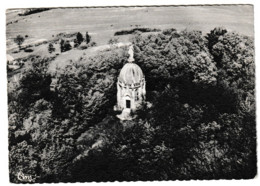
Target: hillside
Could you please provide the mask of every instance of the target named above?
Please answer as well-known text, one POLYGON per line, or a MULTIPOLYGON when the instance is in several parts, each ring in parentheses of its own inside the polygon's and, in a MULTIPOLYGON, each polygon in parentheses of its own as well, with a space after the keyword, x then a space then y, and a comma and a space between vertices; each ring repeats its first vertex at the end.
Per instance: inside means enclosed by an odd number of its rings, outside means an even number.
POLYGON ((204 33, 208 32, 213 28, 217 26, 222 26, 231 31, 235 31, 249 36, 253 36, 253 21, 252 6, 229 6, 179 6, 175 7, 148 7, 112 8, 60 8, 42 12, 26 16, 18 16, 19 10, 7 10, 6 17, 8 23, 13 22, 12 24, 8 24, 6 29, 7 39, 7 49, 10 49, 15 46, 12 40, 18 34, 29 36, 25 44, 33 43, 43 39, 48 40, 52 38, 52 36, 62 32, 83 32, 88 31, 98 45, 107 44, 108 39, 112 37, 116 31, 128 29, 136 27, 144 27, 164 29, 169 28, 175 28, 179 30, 185 29, 194 30, 200 30, 204 33))

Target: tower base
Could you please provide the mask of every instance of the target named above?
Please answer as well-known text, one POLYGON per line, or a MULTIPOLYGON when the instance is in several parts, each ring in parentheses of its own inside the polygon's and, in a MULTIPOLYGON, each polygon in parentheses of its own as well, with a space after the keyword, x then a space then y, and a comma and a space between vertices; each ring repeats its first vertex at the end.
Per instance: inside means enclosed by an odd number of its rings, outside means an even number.
POLYGON ((132 116, 131 115, 131 110, 129 109, 123 109, 122 113, 116 116, 121 120, 131 120, 135 118, 132 116))

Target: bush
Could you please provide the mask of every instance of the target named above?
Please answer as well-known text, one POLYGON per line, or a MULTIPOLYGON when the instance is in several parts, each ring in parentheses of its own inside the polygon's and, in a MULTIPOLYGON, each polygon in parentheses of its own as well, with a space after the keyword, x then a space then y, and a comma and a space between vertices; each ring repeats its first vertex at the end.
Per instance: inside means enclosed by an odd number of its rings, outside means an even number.
POLYGON ((33 49, 29 48, 24 49, 24 51, 28 53, 34 52, 33 51, 33 49))
POLYGON ((71 46, 69 41, 65 41, 62 39, 61 38, 60 45, 61 52, 65 52, 71 50, 72 46, 71 46))
MULTIPOLYGON (((227 30, 225 28, 217 27, 219 28, 215 28, 212 30, 206 35, 206 39, 208 40, 208 48, 211 53, 212 53, 213 47, 217 42, 218 44, 218 41, 219 37, 220 37, 227 33, 227 30)), ((214 56, 216 62, 217 61, 219 60, 216 58, 217 56, 214 56)))
POLYGON ((88 33, 87 31, 86 34, 86 44, 87 44, 91 41, 91 37, 88 33))
POLYGON ((116 38, 111 38, 108 42, 109 45, 113 45, 118 43, 119 39, 120 38, 114 37, 116 38))
POLYGON ((144 28, 133 28, 135 29, 125 30, 115 32, 114 36, 125 35, 132 34, 138 31, 139 32, 158 32, 162 30, 158 29, 144 28))
POLYGON ((15 39, 14 37, 14 41, 18 46, 20 51, 21 47, 21 46, 24 41, 25 40, 23 36, 19 35, 18 36, 17 35, 15 39))
POLYGON ((76 43, 79 45, 83 42, 84 38, 83 40, 83 35, 79 32, 78 31, 76 38, 76 43))
POLYGON ((97 44, 96 42, 95 42, 90 42, 89 46, 93 47, 98 45, 97 44))
POLYGON ((48 47, 48 51, 51 55, 52 52, 55 52, 55 49, 52 43, 49 43, 48 47))

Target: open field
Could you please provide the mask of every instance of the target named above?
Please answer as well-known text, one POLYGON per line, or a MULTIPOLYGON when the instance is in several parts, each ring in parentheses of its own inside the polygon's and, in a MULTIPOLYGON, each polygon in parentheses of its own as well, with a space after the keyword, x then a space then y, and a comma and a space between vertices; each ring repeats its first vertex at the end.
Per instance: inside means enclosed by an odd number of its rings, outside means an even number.
POLYGON ((80 32, 85 33, 87 30, 98 45, 105 45, 114 34, 117 31, 138 27, 146 27, 163 29, 168 28, 175 28, 179 30, 186 29, 197 29, 206 33, 218 26, 222 26, 229 30, 235 31, 249 36, 253 36, 253 21, 252 6, 180 6, 176 7, 148 7, 108 8, 63 8, 55 9, 26 16, 17 16, 19 10, 7 10, 6 16, 7 22, 6 35, 7 33, 7 49, 11 49, 17 46, 12 42, 13 38, 19 34, 29 36, 24 44, 36 43, 39 40, 45 39, 49 40, 55 35, 61 32, 80 32))
MULTIPOLYGON (((7 53, 11 55, 14 59, 22 58, 26 58, 30 55, 35 55, 43 57, 55 56, 61 54, 52 63, 49 70, 53 71, 58 66, 63 66, 72 59, 73 61, 83 54, 88 55, 92 55, 105 48, 109 47, 108 44, 109 39, 113 38, 115 33, 124 30, 128 30, 136 28, 143 28, 160 29, 175 28, 180 31, 184 29, 193 30, 200 30, 205 34, 214 28, 222 26, 231 31, 235 31, 253 37, 253 15, 252 6, 195 6, 149 7, 91 8, 57 8, 25 16, 17 15, 25 10, 23 9, 11 9, 6 11, 6 21, 7 53), (61 53, 57 39, 57 34, 62 33, 70 33, 81 32, 84 36, 87 30, 91 36, 92 41, 96 43, 96 47, 83 50, 72 50, 65 53, 61 53), (31 45, 32 52, 28 53, 23 50, 19 51, 17 45, 12 41, 17 35, 28 36, 22 46, 31 45), (53 43, 56 50, 53 54, 49 54, 48 47, 49 42, 53 43)), ((122 44, 129 43, 129 39, 131 35, 116 36, 122 44)))

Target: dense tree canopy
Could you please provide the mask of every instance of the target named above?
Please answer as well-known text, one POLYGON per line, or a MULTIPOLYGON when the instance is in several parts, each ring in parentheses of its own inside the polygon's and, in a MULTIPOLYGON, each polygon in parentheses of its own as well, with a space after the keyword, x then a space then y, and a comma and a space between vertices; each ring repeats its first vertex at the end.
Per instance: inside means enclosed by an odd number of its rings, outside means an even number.
POLYGON ((28 174, 37 175, 36 182, 79 181, 149 180, 201 179, 234 178, 253 178, 256 173, 255 95, 254 86, 254 48, 252 39, 232 32, 228 32, 222 28, 216 28, 205 36, 199 31, 178 31, 174 29, 170 29, 157 33, 149 34, 136 33, 131 40, 134 46, 135 61, 143 70, 147 84, 147 102, 143 103, 142 109, 134 113, 137 117, 130 121, 119 121, 112 107, 116 104, 116 81, 120 70, 127 61, 128 56, 126 47, 104 51, 96 56, 90 57, 83 56, 62 69, 57 69, 55 76, 48 73, 48 64, 52 59, 36 58, 22 74, 18 84, 10 81, 9 88, 9 123, 10 177, 12 182, 18 182, 16 175, 19 168, 28 174), (50 84, 56 80, 55 90, 50 91, 50 84))

